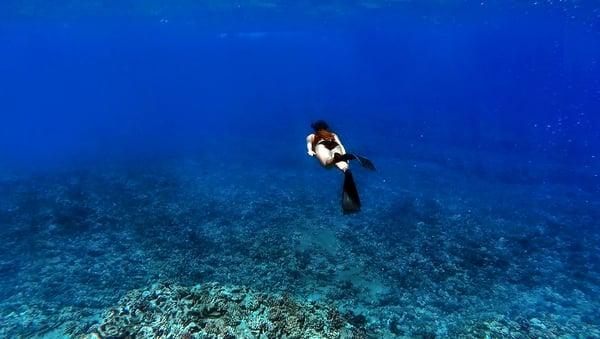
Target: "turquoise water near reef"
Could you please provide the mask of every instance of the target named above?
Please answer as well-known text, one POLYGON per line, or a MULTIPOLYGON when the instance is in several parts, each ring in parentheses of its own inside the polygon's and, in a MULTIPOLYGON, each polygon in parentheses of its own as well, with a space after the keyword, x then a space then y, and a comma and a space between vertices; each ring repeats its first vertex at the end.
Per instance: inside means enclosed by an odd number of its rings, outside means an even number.
POLYGON ((261 293, 290 295, 299 302, 326 303, 369 337, 600 337, 600 114, 600 7, 592 1, 384 1, 318 2, 252 1, 248 2, 206 1, 43 2, 7 0, 0 8, 0 337, 80 337, 96 332, 105 313, 130 291, 166 282, 186 286, 207 283, 244 286, 261 293), (343 175, 337 170, 325 170, 306 154, 305 139, 316 119, 325 119, 349 151, 368 156, 378 168, 374 173, 350 163, 362 202, 361 213, 343 216, 340 204, 343 175))

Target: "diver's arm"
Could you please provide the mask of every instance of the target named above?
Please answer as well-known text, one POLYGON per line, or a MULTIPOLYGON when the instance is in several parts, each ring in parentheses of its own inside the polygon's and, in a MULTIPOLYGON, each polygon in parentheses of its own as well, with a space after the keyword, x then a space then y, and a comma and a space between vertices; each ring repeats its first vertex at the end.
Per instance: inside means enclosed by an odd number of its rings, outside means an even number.
POLYGON ((342 151, 342 155, 345 154, 346 154, 346 152, 345 148, 341 142, 338 136, 336 135, 338 134, 334 134, 334 138, 336 142, 337 142, 340 147, 342 151))
POLYGON ((307 146, 307 153, 309 156, 313 156, 316 154, 313 150, 312 143, 313 143, 314 135, 315 134, 311 134, 306 137, 307 146))

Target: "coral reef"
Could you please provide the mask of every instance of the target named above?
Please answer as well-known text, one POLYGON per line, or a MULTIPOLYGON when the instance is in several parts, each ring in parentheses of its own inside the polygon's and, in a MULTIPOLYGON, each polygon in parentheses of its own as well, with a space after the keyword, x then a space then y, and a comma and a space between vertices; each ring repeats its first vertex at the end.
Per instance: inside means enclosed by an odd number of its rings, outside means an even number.
POLYGON ((133 290, 121 299, 117 306, 106 311, 102 321, 88 338, 103 337, 127 337, 212 338, 297 338, 301 337, 352 338, 365 338, 365 330, 354 325, 334 308, 315 302, 299 302, 287 295, 277 296, 254 292, 246 288, 234 286, 222 286, 213 282, 188 288, 169 284, 155 284, 146 290, 133 290))
MULTIPOLYGON (((600 338, 600 322, 596 314, 600 304, 600 233, 598 229, 600 202, 596 193, 558 182, 541 185, 499 181, 496 172, 470 172, 466 162, 458 168, 426 160, 388 158, 379 165, 386 178, 355 172, 365 203, 363 213, 347 218, 339 214, 339 173, 312 171, 313 167, 304 168, 258 165, 250 168, 242 161, 225 165, 218 159, 181 158, 144 165, 112 165, 33 176, 8 175, 0 180, 0 221, 0 239, 6 249, 0 253, 0 337, 31 337, 54 333, 76 337, 99 331, 100 323, 112 324, 127 303, 152 306, 139 287, 166 281, 182 286, 201 284, 198 297, 210 289, 234 295, 231 285, 247 286, 239 291, 274 302, 286 299, 269 295, 290 295, 291 304, 306 311, 316 301, 320 310, 338 310, 342 323, 354 326, 350 330, 379 337, 553 337, 583 334, 600 338), (313 187, 319 187, 322 199, 315 201, 313 187), (120 304, 118 299, 130 293, 120 304)), ((182 287, 156 285, 147 292, 159 291, 175 301, 180 291, 193 291, 182 287)), ((162 314, 183 330, 189 325, 177 320, 184 310, 172 304, 175 315, 162 314)), ((228 320, 253 316, 240 308, 239 313, 224 313, 228 320)), ((282 320, 273 325, 282 330, 291 325, 282 320)), ((547 169, 530 167, 533 176, 547 169)), ((205 323, 218 326, 218 319, 208 318, 205 323)), ((295 316, 282 308, 282 319, 295 316)), ((231 325, 233 333, 242 329, 231 325)))

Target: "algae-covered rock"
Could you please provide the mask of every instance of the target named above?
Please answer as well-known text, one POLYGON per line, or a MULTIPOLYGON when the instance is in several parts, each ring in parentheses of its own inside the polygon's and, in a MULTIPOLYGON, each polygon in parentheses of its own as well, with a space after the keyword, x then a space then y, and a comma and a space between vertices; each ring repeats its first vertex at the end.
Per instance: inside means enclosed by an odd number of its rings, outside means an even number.
POLYGON ((166 284, 156 284, 146 290, 134 290, 125 295, 116 306, 106 310, 100 323, 88 337, 127 337, 204 338, 232 338, 236 337, 251 338, 298 338, 302 337, 353 338, 365 338, 365 329, 352 324, 334 308, 328 305, 311 302, 298 301, 290 297, 260 293, 239 286, 227 286, 211 283, 189 287, 166 284))

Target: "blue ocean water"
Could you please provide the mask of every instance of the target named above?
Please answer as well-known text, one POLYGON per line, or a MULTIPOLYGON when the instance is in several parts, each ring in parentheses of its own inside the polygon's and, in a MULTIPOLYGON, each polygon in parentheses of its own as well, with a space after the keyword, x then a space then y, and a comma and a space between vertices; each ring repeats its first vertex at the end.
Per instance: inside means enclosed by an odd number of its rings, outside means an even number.
MULTIPOLYGON (((299 303, 319 302, 339 311, 345 321, 367 337, 600 337, 600 114, 600 6, 592 1, 411 1, 293 2, 276 1, 226 2, 45 2, 9 0, 0 5, 0 266, 0 337, 86 337, 101 332, 110 312, 128 292, 166 282, 184 286, 213 283, 238 286, 273 295, 286 294, 299 303), (350 162, 363 205, 361 213, 343 216, 340 204, 343 175, 337 169, 326 170, 306 154, 306 137, 316 119, 326 119, 348 150, 370 157, 378 169, 372 173, 350 162)), ((167 332, 176 325, 165 321, 152 326, 167 332)), ((310 338, 307 324, 294 334, 310 338)))

